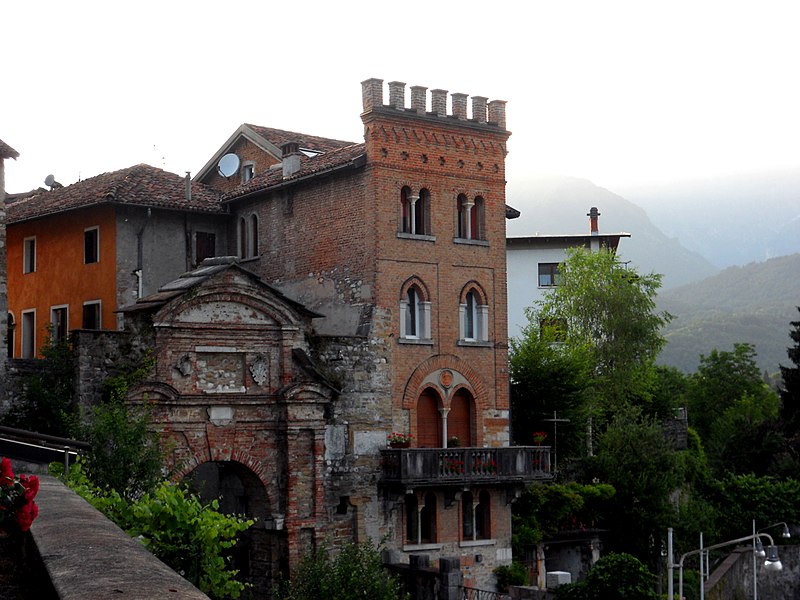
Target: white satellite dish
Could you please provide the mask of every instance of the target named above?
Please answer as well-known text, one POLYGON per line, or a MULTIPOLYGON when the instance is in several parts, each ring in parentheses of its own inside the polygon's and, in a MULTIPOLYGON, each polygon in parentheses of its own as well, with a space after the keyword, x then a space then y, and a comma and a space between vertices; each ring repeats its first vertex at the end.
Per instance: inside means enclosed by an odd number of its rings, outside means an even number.
POLYGON ((221 175, 226 178, 230 177, 238 172, 240 161, 239 157, 233 153, 228 153, 221 157, 218 163, 218 170, 221 175))
POLYGON ((47 175, 44 182, 48 186, 52 189, 55 188, 63 187, 60 183, 56 181, 53 174, 48 174, 50 175, 47 175))

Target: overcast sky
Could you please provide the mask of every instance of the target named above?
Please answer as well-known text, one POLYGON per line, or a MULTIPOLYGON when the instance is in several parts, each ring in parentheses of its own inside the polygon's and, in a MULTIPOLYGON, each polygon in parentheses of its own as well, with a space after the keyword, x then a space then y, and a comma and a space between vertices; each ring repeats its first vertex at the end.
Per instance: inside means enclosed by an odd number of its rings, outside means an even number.
POLYGON ((3 50, 0 138, 22 154, 6 165, 6 189, 14 193, 40 186, 50 172, 63 184, 144 162, 176 173, 197 172, 242 122, 362 142, 360 82, 371 77, 507 100, 507 127, 513 132, 507 166, 509 183, 541 173, 584 177, 619 194, 637 186, 800 165, 800 4, 794 0, 721 1, 569 0, 350 2, 217 0, 112 2, 16 1, 1 4, 0 29, 3 50))

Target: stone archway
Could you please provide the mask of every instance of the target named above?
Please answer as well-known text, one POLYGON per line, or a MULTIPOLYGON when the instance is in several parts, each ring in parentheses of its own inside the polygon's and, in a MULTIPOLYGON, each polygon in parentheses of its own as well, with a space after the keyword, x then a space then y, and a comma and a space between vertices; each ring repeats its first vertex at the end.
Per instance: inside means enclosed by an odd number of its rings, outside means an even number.
POLYGON ((279 574, 285 570, 284 557, 286 553, 286 537, 281 532, 269 527, 272 523, 270 503, 266 489, 257 475, 244 464, 234 461, 210 461, 199 464, 181 480, 206 503, 217 499, 221 513, 243 515, 257 523, 241 535, 238 544, 228 552, 233 565, 239 572, 239 578, 252 585, 253 597, 268 598, 278 580, 279 574))

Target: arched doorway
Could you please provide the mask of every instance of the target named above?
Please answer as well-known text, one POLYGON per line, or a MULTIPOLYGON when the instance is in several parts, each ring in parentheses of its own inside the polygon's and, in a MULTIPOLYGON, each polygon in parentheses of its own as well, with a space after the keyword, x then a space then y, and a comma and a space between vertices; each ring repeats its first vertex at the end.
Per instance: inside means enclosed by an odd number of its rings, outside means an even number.
POLYGON ((442 437, 441 416, 439 410, 440 400, 438 395, 432 388, 427 388, 420 394, 417 406, 417 446, 421 448, 438 448, 442 447, 442 437))
POLYGON ((257 520, 257 524, 242 534, 237 545, 228 551, 235 568, 239 570, 239 579, 251 584, 254 597, 269 597, 283 566, 280 561, 285 551, 285 539, 276 532, 263 529, 272 513, 265 487, 256 474, 243 464, 232 461, 203 462, 184 477, 183 482, 207 504, 216 499, 219 503, 219 511, 226 514, 238 514, 257 520))
POLYGON ((461 388, 455 392, 451 401, 451 408, 448 415, 448 438, 457 437, 461 446, 472 446, 476 445, 474 433, 475 429, 474 422, 474 399, 468 390, 461 388))

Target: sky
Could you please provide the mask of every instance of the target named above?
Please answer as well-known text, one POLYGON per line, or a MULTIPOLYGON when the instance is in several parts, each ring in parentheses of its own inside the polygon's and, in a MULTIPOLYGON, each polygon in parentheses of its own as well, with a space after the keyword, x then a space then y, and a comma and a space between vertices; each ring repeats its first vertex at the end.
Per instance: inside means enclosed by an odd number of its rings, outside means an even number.
POLYGON ((513 0, 443 2, 273 1, 142 0, 138 2, 17 0, 0 5, 0 37, 4 51, 0 90, 0 138, 21 154, 6 164, 6 191, 19 192, 42 186, 48 173, 64 185, 143 162, 180 174, 199 171, 242 122, 357 142, 362 140, 360 82, 370 77, 506 100, 509 138, 508 183, 547 174, 586 178, 617 193, 651 185, 800 166, 800 79, 798 75, 800 3, 794 1, 513 0))

